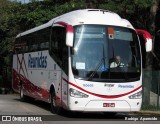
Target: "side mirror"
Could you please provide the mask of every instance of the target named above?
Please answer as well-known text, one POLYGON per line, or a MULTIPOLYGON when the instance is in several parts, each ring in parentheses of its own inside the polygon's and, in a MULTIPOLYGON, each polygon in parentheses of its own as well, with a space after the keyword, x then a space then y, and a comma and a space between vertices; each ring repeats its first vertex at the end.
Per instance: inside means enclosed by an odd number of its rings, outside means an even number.
POLYGON ((67 25, 66 30, 66 45, 70 47, 73 47, 73 44, 74 32, 73 26, 69 25, 67 25))
POLYGON ((138 29, 136 29, 136 31, 139 36, 143 36, 143 38, 145 42, 146 53, 147 52, 151 52, 152 50, 152 38, 150 33, 144 30, 138 29))

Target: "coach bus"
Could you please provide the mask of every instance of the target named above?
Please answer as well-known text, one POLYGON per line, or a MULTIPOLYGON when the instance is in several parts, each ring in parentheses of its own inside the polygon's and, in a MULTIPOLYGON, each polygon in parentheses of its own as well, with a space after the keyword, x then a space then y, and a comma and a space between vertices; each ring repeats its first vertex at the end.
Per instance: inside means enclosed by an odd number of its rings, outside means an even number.
POLYGON ((150 52, 152 49, 152 40, 151 36, 147 31, 139 29, 134 29, 130 22, 125 19, 123 19, 117 14, 108 10, 94 9, 84 9, 82 10, 76 10, 62 15, 51 20, 47 23, 26 31, 17 35, 15 40, 13 60, 12 81, 12 86, 15 92, 19 92, 21 101, 25 100, 27 96, 50 103, 52 112, 59 113, 63 109, 72 111, 89 112, 124 112, 139 111, 142 103, 142 57, 139 36, 143 37, 146 47, 146 51, 150 52), (123 66, 119 66, 111 67, 111 63, 115 61, 116 56, 118 56, 123 64, 123 66))

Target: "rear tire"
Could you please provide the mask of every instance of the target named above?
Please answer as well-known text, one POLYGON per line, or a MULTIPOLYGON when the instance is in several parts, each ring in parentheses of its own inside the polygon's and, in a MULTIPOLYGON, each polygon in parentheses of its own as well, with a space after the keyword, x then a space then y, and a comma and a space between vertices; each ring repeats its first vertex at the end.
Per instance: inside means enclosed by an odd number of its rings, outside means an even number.
POLYGON ((21 84, 20 89, 20 99, 23 103, 26 99, 26 95, 25 97, 23 87, 21 84))
POLYGON ((61 114, 62 110, 62 108, 57 106, 56 100, 56 96, 54 90, 53 93, 52 91, 50 95, 51 99, 50 97, 51 103, 50 101, 51 107, 51 112, 55 114, 61 114))

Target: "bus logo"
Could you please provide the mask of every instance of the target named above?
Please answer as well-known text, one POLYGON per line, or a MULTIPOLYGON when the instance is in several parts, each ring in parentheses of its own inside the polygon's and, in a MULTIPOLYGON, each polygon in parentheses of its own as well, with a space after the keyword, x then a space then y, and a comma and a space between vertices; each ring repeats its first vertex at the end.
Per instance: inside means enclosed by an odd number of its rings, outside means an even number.
POLYGON ((119 84, 118 87, 119 88, 134 88, 134 85, 123 85, 119 84))
POLYGON ((114 87, 114 84, 106 84, 103 86, 108 87, 114 87))
POLYGON ((107 87, 107 91, 112 91, 112 89, 114 86, 114 84, 104 84, 105 87, 107 87))
POLYGON ((31 54, 28 55, 28 68, 47 68, 47 56, 43 56, 41 51, 40 55, 38 51, 38 56, 34 57, 33 58, 31 54))

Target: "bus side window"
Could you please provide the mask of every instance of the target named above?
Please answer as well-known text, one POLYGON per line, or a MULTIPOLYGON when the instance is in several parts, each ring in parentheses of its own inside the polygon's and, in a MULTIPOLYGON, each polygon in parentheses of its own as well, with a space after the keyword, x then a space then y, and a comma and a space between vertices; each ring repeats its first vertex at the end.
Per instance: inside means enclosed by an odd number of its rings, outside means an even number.
POLYGON ((62 66, 63 52, 62 54, 63 50, 63 46, 65 46, 62 44, 65 44, 65 38, 66 32, 65 34, 66 30, 64 27, 53 27, 52 29, 51 44, 51 51, 52 51, 54 55, 53 56, 54 58, 60 66, 62 66))
POLYGON ((15 44, 14 48, 15 46, 14 50, 15 48, 15 53, 23 53, 27 51, 27 49, 26 40, 24 38, 18 37, 20 38, 16 38, 15 43, 15 44))
POLYGON ((43 49, 41 50, 46 49, 49 47, 49 42, 43 42, 41 43, 40 44, 40 49, 43 49))
POLYGON ((67 75, 68 75, 68 46, 66 44, 66 30, 63 30, 62 37, 62 42, 63 40, 62 45, 62 68, 67 75))
POLYGON ((40 30, 38 35, 39 39, 39 41, 38 39, 40 49, 43 50, 50 48, 49 47, 50 33, 50 27, 46 28, 42 30, 40 30))

